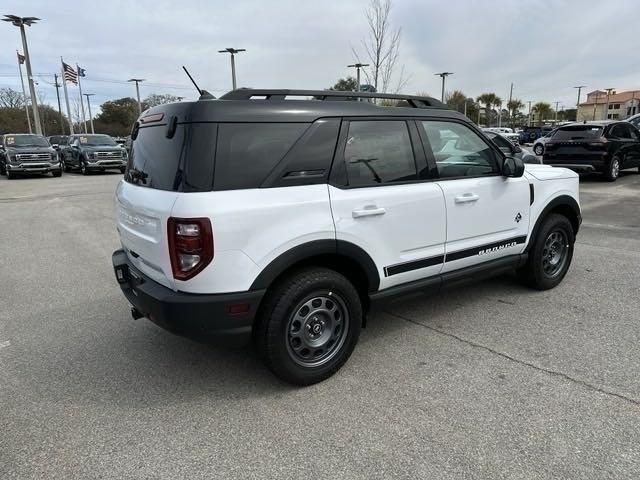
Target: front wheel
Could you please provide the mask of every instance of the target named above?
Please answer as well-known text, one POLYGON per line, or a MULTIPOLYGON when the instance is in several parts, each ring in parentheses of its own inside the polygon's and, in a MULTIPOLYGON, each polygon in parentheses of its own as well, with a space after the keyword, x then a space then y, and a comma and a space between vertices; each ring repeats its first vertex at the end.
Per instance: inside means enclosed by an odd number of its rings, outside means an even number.
POLYGON ((526 264, 518 270, 518 276, 524 283, 533 288, 544 290, 553 288, 561 282, 566 274, 571 263, 574 249, 575 238, 572 226, 567 217, 557 214, 550 214, 543 222, 529 251, 529 256, 526 264))
POLYGON ((358 293, 349 280, 335 271, 318 267, 300 270, 281 281, 267 294, 258 319, 254 340, 268 366, 277 376, 290 383, 298 385, 311 385, 332 376, 349 358, 358 340, 363 317, 362 304, 358 293))
POLYGON ((620 159, 616 156, 614 156, 611 161, 607 170, 605 174, 605 178, 609 181, 613 182, 619 177, 620 167, 620 159))
POLYGON ((544 151, 544 149, 543 145, 539 144, 538 144, 534 146, 534 153, 539 156, 543 155, 544 151))
POLYGON ((12 172, 7 169, 6 171, 6 175, 7 179, 11 180, 16 178, 16 174, 12 172))
POLYGON ((83 161, 81 161, 81 171, 82 175, 89 175, 89 170, 87 167, 86 163, 83 161))

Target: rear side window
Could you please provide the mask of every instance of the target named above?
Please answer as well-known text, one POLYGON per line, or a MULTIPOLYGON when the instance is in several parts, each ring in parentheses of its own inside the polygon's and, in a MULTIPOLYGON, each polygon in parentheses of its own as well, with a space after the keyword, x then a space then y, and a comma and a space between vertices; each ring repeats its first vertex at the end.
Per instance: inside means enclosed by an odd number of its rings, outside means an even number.
POLYGON ((167 125, 160 125, 140 128, 136 138, 133 142, 125 181, 138 185, 163 190, 191 192, 210 191, 213 183, 213 168, 217 125, 206 123, 178 124, 173 138, 167 138, 167 125))
POLYGON ((217 148, 216 152, 214 190, 224 190, 248 188, 258 188, 274 168, 308 127, 308 124, 296 123, 227 123, 219 125, 217 148))
POLYGON ((348 182, 350 186, 363 186, 406 181, 417 180, 417 171, 408 128, 406 121, 350 121, 344 153, 348 182))

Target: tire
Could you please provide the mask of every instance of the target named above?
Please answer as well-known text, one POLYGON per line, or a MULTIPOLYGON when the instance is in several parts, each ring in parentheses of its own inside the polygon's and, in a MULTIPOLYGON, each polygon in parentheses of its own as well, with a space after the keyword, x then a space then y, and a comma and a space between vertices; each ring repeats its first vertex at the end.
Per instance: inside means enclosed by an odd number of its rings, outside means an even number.
POLYGON ((606 172, 605 175, 606 180, 611 182, 616 181, 619 176, 620 166, 620 160, 618 156, 614 156, 611 160, 606 172))
POLYGON ((119 169, 121 174, 124 174, 126 170, 126 167, 122 167, 119 169))
POLYGON ((60 169, 60 170, 52 172, 52 176, 55 177, 61 177, 62 175, 62 169, 60 169))
POLYGON ((529 255, 526 265, 519 269, 517 273, 521 281, 532 288, 543 290, 554 288, 562 281, 568 270, 572 260, 574 248, 575 238, 572 226, 568 218, 559 214, 550 214, 545 218, 529 251, 529 255))
POLYGON ((536 144, 533 149, 535 154, 539 156, 543 155, 544 151, 544 146, 541 144, 536 144))
POLYGON ((86 176, 90 173, 88 168, 86 167, 86 163, 83 161, 81 161, 80 166, 81 173, 86 176))
POLYGON ((62 164, 62 168, 64 171, 64 172, 68 173, 72 170, 71 169, 63 160, 62 164))
POLYGON ((280 281, 268 292, 260 309, 254 334, 254 341, 265 362, 275 375, 287 382, 297 385, 309 385, 322 381, 334 374, 349 358, 358 340, 363 318, 363 311, 359 294, 349 280, 335 271, 318 267, 311 267, 296 271, 280 281))
POLYGON ((8 180, 14 179, 16 178, 16 174, 8 170, 6 172, 6 176, 8 180))

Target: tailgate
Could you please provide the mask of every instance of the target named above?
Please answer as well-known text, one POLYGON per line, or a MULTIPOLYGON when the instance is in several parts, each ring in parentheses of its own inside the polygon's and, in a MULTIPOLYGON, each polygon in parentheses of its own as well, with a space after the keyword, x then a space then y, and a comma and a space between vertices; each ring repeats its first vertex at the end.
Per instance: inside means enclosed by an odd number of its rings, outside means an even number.
POLYGON ((167 220, 171 215, 172 209, 178 195, 176 192, 147 188, 134 185, 121 180, 116 191, 116 205, 117 227, 122 245, 133 265, 143 273, 164 286, 175 289, 169 254, 166 230, 167 220))

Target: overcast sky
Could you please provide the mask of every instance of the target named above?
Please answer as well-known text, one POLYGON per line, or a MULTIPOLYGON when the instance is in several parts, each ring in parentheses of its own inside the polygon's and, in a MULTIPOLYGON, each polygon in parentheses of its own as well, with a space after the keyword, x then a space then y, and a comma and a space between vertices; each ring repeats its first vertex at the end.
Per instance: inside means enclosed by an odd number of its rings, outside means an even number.
MULTIPOLYGON (((200 85, 218 96, 231 88, 229 58, 216 52, 223 47, 247 48, 237 59, 238 84, 244 87, 325 89, 351 72, 345 67, 354 60, 350 48, 361 49, 361 41, 368 33, 363 12, 369 0, 290 1, 286 0, 235 0, 71 1, 3 0, 0 13, 40 17, 42 21, 27 30, 34 73, 52 74, 60 69, 59 57, 87 69, 83 92, 93 94, 94 113, 106 99, 136 95, 132 84, 121 83, 132 77, 148 79, 141 87, 141 96, 161 92, 192 98, 196 95, 180 68, 186 64, 200 85)), ((619 91, 640 87, 638 26, 639 0, 393 0, 392 25, 402 28, 401 62, 411 77, 403 93, 427 92, 439 97, 440 79, 433 74, 444 70, 455 72, 447 81, 447 90, 460 89, 473 98, 484 92, 494 92, 507 101, 510 83, 514 82, 514 96, 524 101, 560 101, 567 109, 575 105, 576 95, 573 85, 587 84, 586 91, 614 87, 619 91)), ((18 29, 6 23, 0 24, 0 87, 20 88, 15 50, 22 50, 18 29)), ((52 76, 42 76, 38 81, 48 103, 56 103, 52 76)))

